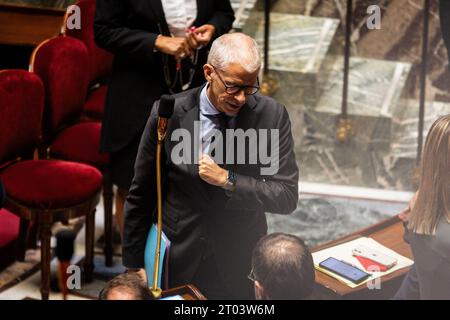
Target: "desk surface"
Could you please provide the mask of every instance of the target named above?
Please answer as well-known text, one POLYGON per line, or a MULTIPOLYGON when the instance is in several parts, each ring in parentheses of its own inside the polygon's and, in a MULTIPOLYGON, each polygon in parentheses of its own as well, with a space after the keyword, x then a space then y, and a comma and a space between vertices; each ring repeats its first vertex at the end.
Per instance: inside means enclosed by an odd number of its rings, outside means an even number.
MULTIPOLYGON (((390 298, 403 277, 409 270, 409 268, 404 268, 381 278, 381 290, 369 290, 365 284, 352 289, 333 278, 321 272, 316 271, 316 280, 321 298, 344 298, 348 297, 355 298, 371 298, 372 295, 375 298, 390 298)), ((325 244, 314 249, 313 252, 319 251, 323 249, 361 237, 370 237, 387 247, 408 258, 412 259, 412 253, 410 247, 403 239, 404 232, 402 223, 396 216, 380 223, 339 239, 325 244)))
POLYGON ((63 23, 65 11, 57 9, 32 7, 5 4, 0 2, 0 44, 13 45, 18 45, 35 46, 47 39, 58 35, 63 23))
POLYGON ((60 9, 64 10, 70 5, 74 4, 77 0, 0 0, 0 5, 2 4, 7 5, 24 7, 41 8, 56 9, 60 9))
POLYGON ((184 300, 207 300, 205 296, 193 285, 186 285, 188 286, 184 286, 176 288, 163 291, 162 296, 164 297, 168 297, 178 295, 182 296, 184 300))

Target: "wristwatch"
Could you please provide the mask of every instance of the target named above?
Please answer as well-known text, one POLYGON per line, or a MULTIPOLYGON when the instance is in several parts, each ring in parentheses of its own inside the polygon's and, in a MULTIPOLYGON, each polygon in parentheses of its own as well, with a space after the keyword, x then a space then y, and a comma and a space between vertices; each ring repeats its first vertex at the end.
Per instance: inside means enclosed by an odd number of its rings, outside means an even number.
POLYGON ((232 170, 228 170, 227 177, 227 179, 223 188, 228 191, 233 191, 235 187, 236 183, 236 174, 232 170))

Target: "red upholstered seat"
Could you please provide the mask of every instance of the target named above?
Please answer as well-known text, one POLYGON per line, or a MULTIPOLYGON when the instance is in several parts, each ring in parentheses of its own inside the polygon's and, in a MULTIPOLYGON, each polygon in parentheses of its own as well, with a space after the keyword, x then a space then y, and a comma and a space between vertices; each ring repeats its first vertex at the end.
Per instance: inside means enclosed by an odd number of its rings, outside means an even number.
POLYGON ((0 210, 0 249, 10 245, 16 241, 18 237, 19 233, 19 229, 20 219, 19 217, 4 209, 0 210))
POLYGON ((19 231, 20 219, 19 217, 4 209, 0 211, 0 270, 9 265, 15 261, 17 247, 19 240, 19 231))
POLYGON ((102 169, 109 161, 109 155, 106 153, 100 153, 99 150, 100 138, 101 124, 97 122, 84 122, 69 127, 56 137, 50 147, 50 158, 64 159, 89 164, 102 169))
MULTIPOLYGON (((68 36, 61 36, 42 43, 34 52, 30 65, 30 69, 40 76, 46 89, 46 114, 48 121, 44 122, 44 141, 48 148, 50 158, 61 158, 65 160, 81 162, 93 165, 104 173, 103 197, 105 206, 105 258, 108 266, 112 265, 112 242, 110 234, 112 234, 112 202, 113 190, 108 174, 108 157, 99 153, 100 147, 100 122, 93 124, 80 124, 91 80, 89 67, 90 59, 88 50, 82 41, 68 36)), ((89 27, 88 22, 82 25, 89 27)))
POLYGON ((0 72, 0 121, 0 139, 0 163, 7 161, 14 157, 25 149, 35 146, 39 142, 39 138, 41 134, 42 126, 41 122, 44 102, 44 90, 41 80, 35 75, 22 70, 5 70, 0 72))
MULTIPOLYGON (((86 256, 84 262, 85 280, 92 281, 95 216, 95 208, 98 202, 103 180, 102 174, 95 168, 86 164, 72 162, 47 160, 23 160, 33 158, 34 152, 41 141, 42 133, 42 118, 44 106, 44 85, 37 75, 21 70, 0 71, 0 177, 7 193, 5 208, 21 217, 17 247, 13 245, 0 249, 0 268, 13 259, 1 259, 5 256, 23 260, 25 255, 27 229, 31 221, 36 224, 40 231, 41 247, 41 294, 43 299, 48 299, 50 290, 51 226, 54 222, 63 221, 82 216, 86 216, 86 256)), ((73 39, 58 44, 53 41, 46 41, 42 47, 42 56, 58 62, 48 65, 43 61, 37 62, 45 83, 55 83, 55 90, 64 89, 69 85, 74 89, 85 90, 85 84, 76 82, 84 79, 82 68, 64 64, 68 58, 82 63, 84 46, 73 39), (57 56, 61 54, 64 59, 57 56)), ((84 97, 79 97, 76 92, 50 92, 46 88, 50 104, 57 106, 53 113, 48 112, 48 126, 53 134, 67 121, 77 114, 84 103, 84 97), (70 100, 65 104, 65 98, 70 100)), ((5 241, 11 238, 9 233, 5 241)))
POLYGON ((88 117, 95 119, 103 119, 104 109, 105 103, 108 86, 104 85, 92 90, 89 94, 86 101, 84 108, 84 114, 88 117))
POLYGON ((50 136, 59 131, 62 127, 75 121, 81 116, 85 100, 89 85, 89 61, 87 49, 83 43, 76 39, 68 37, 58 37, 43 42, 35 50, 32 57, 31 65, 32 71, 40 77, 45 87, 45 99, 46 111, 44 133, 45 136, 50 136))
POLYGON ((96 45, 94 39, 94 32, 93 28, 96 5, 96 0, 82 0, 75 3, 80 8, 81 14, 81 25, 84 26, 80 29, 66 29, 67 24, 65 22, 64 25, 65 35, 81 40, 86 46, 89 52, 90 68, 90 81, 91 85, 104 81, 110 74, 112 67, 113 55, 96 45))
POLYGON ((9 167, 2 173, 1 178, 7 188, 8 196, 12 199, 17 201, 32 208, 43 209, 48 210, 60 208, 67 208, 89 200, 100 191, 102 184, 102 175, 98 170, 93 167, 83 164, 54 160, 33 160, 20 162, 9 167))
POLYGON ((46 92, 46 114, 47 118, 44 122, 44 140, 51 150, 49 156, 66 160, 87 163, 102 169, 108 160, 107 156, 99 153, 101 124, 97 122, 78 124, 84 106, 89 83, 88 52, 86 46, 80 41, 74 38, 62 36, 45 41, 34 52, 31 65, 32 70, 42 78, 46 92))
MULTIPOLYGON (((94 39, 94 31, 93 27, 95 14, 96 2, 95 0, 82 0, 75 3, 81 10, 81 23, 83 27, 80 29, 67 29, 66 17, 63 27, 65 35, 81 40, 86 45, 89 54, 90 70, 90 86, 92 86, 105 83, 109 77, 112 69, 113 55, 109 52, 97 46, 94 39)), ((85 105, 84 114, 86 117, 99 120, 102 119, 104 112, 104 106, 107 89, 107 86, 103 85, 98 88, 92 89, 88 97, 85 105)))

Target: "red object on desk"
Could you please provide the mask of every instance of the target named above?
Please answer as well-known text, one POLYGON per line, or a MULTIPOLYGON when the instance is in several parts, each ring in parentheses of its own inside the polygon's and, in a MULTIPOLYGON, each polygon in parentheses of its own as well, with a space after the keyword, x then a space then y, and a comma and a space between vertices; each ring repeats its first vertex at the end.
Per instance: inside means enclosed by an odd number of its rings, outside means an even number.
POLYGON ((372 272, 377 271, 384 272, 388 270, 388 268, 387 267, 376 262, 372 260, 359 256, 355 256, 364 268, 366 271, 370 271, 372 272))

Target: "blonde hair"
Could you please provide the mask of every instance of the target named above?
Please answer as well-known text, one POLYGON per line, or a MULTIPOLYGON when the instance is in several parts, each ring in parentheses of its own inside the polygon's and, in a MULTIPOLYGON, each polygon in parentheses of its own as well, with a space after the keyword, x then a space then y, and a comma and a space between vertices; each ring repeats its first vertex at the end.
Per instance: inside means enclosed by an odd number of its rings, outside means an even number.
POLYGON ((428 134, 424 148, 421 164, 420 181, 417 199, 411 213, 408 228, 417 233, 428 235, 434 235, 436 230, 437 225, 443 217, 450 223, 450 114, 441 117, 434 122, 428 134))

